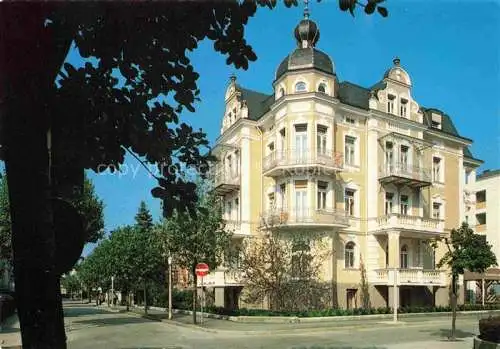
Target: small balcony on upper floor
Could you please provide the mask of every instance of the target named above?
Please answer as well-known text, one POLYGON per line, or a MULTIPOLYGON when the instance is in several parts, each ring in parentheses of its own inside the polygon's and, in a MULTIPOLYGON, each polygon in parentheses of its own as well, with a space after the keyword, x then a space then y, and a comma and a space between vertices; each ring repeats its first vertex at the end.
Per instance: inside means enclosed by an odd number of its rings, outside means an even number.
POLYGON ((396 162, 394 163, 390 163, 380 166, 379 171, 379 176, 378 176, 380 183, 385 184, 404 185, 413 188, 423 188, 432 185, 431 171, 427 168, 411 165, 407 163, 396 162))
POLYGON ((423 234, 436 235, 444 234, 444 221, 439 219, 421 217, 417 216, 405 215, 397 213, 393 213, 391 214, 379 217, 375 221, 374 231, 384 232, 390 230, 396 230, 411 233, 416 233, 419 235, 423 234))
POLYGON ((319 228, 345 228, 349 226, 349 218, 346 211, 338 209, 327 209, 305 208, 301 209, 297 208, 293 209, 285 208, 277 208, 266 211, 261 214, 261 227, 269 229, 274 228, 292 228, 296 227, 319 228))
POLYGON ((344 161, 342 153, 327 149, 319 148, 303 149, 295 148, 297 149, 275 150, 263 158, 263 174, 272 177, 278 177, 283 175, 298 174, 303 174, 317 171, 318 173, 331 174, 342 170, 344 161))
POLYGON ((220 168, 216 168, 216 169, 212 176, 211 175, 213 186, 213 191, 217 194, 223 196, 233 191, 239 190, 240 186, 240 175, 239 171, 228 169, 220 168))

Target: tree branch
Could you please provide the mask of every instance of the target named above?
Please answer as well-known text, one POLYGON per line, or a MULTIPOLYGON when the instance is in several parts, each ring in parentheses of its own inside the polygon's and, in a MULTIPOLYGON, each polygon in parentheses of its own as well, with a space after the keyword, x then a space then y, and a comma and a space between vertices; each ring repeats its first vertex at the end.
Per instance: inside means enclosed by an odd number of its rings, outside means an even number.
POLYGON ((154 174, 146 165, 144 161, 143 161, 133 152, 127 148, 123 146, 121 146, 121 147, 134 157, 146 170, 151 176, 158 180, 160 178, 154 174))

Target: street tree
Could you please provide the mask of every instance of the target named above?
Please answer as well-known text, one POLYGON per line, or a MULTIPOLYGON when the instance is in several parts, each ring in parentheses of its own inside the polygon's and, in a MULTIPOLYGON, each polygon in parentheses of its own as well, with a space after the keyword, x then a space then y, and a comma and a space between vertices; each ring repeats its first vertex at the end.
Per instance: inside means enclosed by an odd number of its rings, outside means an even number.
POLYGON ((245 280, 245 300, 250 303, 257 303, 267 298, 271 310, 301 310, 316 309, 328 306, 331 301, 332 296, 327 285, 322 282, 320 277, 324 263, 331 254, 322 234, 301 231, 293 232, 281 231, 275 227, 270 230, 264 230, 260 236, 245 239, 240 251, 241 257, 239 268, 243 273, 245 280))
MULTIPOLYGON (((83 219, 84 225, 84 233, 86 237, 85 243, 95 243, 103 237, 104 233, 104 203, 99 198, 95 192, 94 186, 91 180, 85 176, 84 181, 84 186, 81 195, 76 196, 72 199, 71 203, 80 214, 83 219)), ((10 209, 7 179, 5 175, 0 175, 0 249, 1 253, 0 258, 12 260, 12 233, 10 209)))
POLYGON ((176 212, 169 218, 163 222, 159 230, 161 236, 165 247, 171 255, 176 266, 189 271, 192 276, 194 292, 193 293, 193 322, 196 323, 197 292, 197 276, 195 272, 195 265, 202 262, 208 264, 210 270, 213 270, 221 265, 223 261, 225 252, 229 250, 232 237, 232 231, 227 230, 222 214, 222 205, 219 198, 213 194, 206 191, 204 186, 199 186, 200 198, 196 207, 196 219, 185 212, 176 212))
POLYGON ((67 273, 61 277, 61 286, 66 289, 67 292, 70 296, 71 297, 76 293, 80 292, 81 288, 81 282, 76 273, 67 273))
POLYGON ((449 237, 437 240, 432 242, 432 247, 437 248, 439 242, 444 242, 447 248, 446 252, 437 264, 438 269, 445 266, 450 270, 452 279, 451 284, 452 325, 450 339, 455 340, 456 331, 457 286, 459 275, 463 275, 465 271, 482 273, 487 269, 493 266, 497 265, 497 259, 491 249, 492 247, 487 241, 484 235, 475 234, 465 221, 458 229, 452 229, 449 237))
MULTIPOLYGON (((164 216, 168 216, 173 210, 195 212, 196 189, 193 183, 179 179, 180 168, 170 171, 175 161, 204 168, 212 157, 201 149, 208 144, 205 134, 178 120, 183 109, 193 112, 199 93, 196 82, 198 76, 187 54, 198 47, 198 43, 206 38, 214 42, 214 50, 226 56, 226 63, 246 70, 250 61, 255 61, 257 56, 244 37, 246 25, 259 6, 276 7, 276 0, 223 2, 137 2, 124 4, 115 2, 43 2, 33 3, 13 2, 3 4, 0 11, 0 52, 10 52, 0 57, 0 84, 3 88, 1 120, 0 157, 5 161, 10 190, 16 293, 23 345, 29 348, 66 348, 62 308, 58 285, 60 260, 56 259, 56 240, 53 211, 51 198, 55 196, 66 199, 83 189, 83 169, 92 169, 97 172, 117 169, 124 161, 127 152, 146 162, 158 165, 157 185, 151 192, 163 201, 164 216), (79 69, 64 61, 73 44, 83 58, 92 60, 79 69)), ((355 0, 340 0, 340 10, 353 12, 359 3, 355 0)), ((373 13, 381 0, 369 0, 363 5, 367 14, 373 13)), ((297 5, 297 0, 284 0, 287 6, 297 5)), ((388 13, 379 8, 378 12, 384 16, 388 13)))

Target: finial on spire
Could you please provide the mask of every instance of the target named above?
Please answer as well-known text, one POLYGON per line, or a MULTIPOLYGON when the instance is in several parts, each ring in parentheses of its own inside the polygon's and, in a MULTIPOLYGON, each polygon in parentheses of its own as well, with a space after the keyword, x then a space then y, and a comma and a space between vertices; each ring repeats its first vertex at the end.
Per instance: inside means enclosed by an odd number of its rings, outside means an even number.
POLYGON ((309 19, 309 8, 308 3, 309 5, 309 0, 304 0, 304 19, 309 19))
POLYGON ((231 82, 234 83, 235 83, 236 79, 236 75, 233 71, 233 73, 231 73, 230 78, 231 82))
POLYGON ((396 56, 393 60, 393 64, 396 66, 399 66, 400 64, 400 58, 396 56))

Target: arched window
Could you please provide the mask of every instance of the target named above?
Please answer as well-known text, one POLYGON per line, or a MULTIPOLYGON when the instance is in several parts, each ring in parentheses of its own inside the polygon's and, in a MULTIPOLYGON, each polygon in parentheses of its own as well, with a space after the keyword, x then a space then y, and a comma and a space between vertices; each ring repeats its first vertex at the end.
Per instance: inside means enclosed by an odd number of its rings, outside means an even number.
POLYGON ((326 84, 322 83, 320 83, 318 87, 318 92, 322 93, 326 93, 326 84))
POLYGON ((354 242, 348 242, 345 246, 345 268, 354 268, 355 256, 354 252, 355 248, 355 246, 354 242))
POLYGON ((299 81, 301 82, 297 82, 295 86, 295 92, 305 92, 306 90, 306 86, 305 82, 299 81))
POLYGON ((408 267, 408 249, 407 245, 403 245, 401 248, 400 255, 400 268, 405 269, 409 268, 408 267))
POLYGON ((285 92, 284 88, 282 86, 279 90, 278 94, 278 98, 280 98, 284 96, 285 92))

